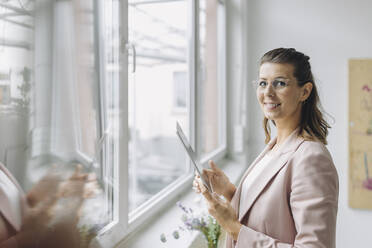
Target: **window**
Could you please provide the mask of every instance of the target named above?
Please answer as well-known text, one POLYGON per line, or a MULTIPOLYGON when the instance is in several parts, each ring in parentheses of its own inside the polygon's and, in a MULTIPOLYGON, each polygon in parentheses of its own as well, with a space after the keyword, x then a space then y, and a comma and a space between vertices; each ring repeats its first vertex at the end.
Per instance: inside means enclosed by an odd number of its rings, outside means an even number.
POLYGON ((187 111, 187 84, 188 86, 187 79, 187 73, 183 71, 175 71, 173 74, 173 85, 174 83, 173 90, 173 95, 174 95, 173 99, 174 99, 173 103, 173 107, 175 111, 187 111))
MULTIPOLYGON (((38 169, 48 167, 52 162, 80 163, 97 173, 103 187, 102 202, 92 202, 90 211, 95 211, 91 222, 100 224, 100 235, 98 240, 104 248, 113 246, 150 215, 149 209, 155 210, 163 205, 185 186, 189 187, 193 172, 186 154, 175 133, 176 121, 180 123, 202 161, 223 156, 226 148, 225 55, 224 3, 217 0, 93 0, 60 1, 11 0, 0 3, 0 125, 4 125, 11 131, 8 136, 2 135, 2 140, 17 141, 13 145, 30 154, 30 160, 26 162, 26 156, 13 156, 23 160, 23 171, 27 165, 32 169, 31 182, 38 169), (18 127, 9 118, 9 112, 17 116, 18 127), (10 139, 17 132, 25 139, 10 139), (28 132, 31 142, 26 141, 28 132)), ((1 154, 12 148, 0 146, 1 154)))
POLYGON ((22 185, 24 185, 24 180, 26 164, 26 157, 28 124, 28 117, 30 101, 30 90, 34 80, 33 67, 33 60, 34 52, 32 48, 32 42, 34 35, 34 24, 33 19, 30 13, 33 7, 33 3, 29 1, 21 1, 25 4, 21 6, 19 1, 1 1, 0 6, 0 135, 1 139, 0 146, 0 161, 6 165, 22 185))
POLYGON ((112 124, 121 123, 108 137, 112 137, 112 143, 105 143, 103 154, 105 158, 102 167, 107 171, 108 180, 112 180, 111 197, 106 198, 112 203, 113 223, 120 223, 116 227, 107 227, 102 231, 100 240, 106 245, 112 245, 150 216, 152 211, 163 205, 184 185, 189 185, 194 173, 186 154, 175 133, 176 122, 179 122, 202 160, 221 157, 225 154, 226 144, 225 38, 224 19, 225 7, 223 1, 211 0, 198 1, 190 0, 137 0, 121 1, 121 6, 118 0, 104 0, 104 25, 106 31, 104 40, 106 61, 100 70, 105 74, 104 87, 100 86, 106 93, 103 98, 101 91, 103 131, 109 118, 115 118, 122 113, 128 113, 117 120, 111 119, 112 124), (124 26, 120 29, 119 22, 124 26))
POLYGON ((186 156, 175 135, 175 124, 178 120, 187 131, 189 124, 188 104, 186 97, 186 83, 189 76, 188 67, 188 1, 158 1, 153 3, 145 1, 141 3, 129 2, 128 15, 129 43, 134 45, 136 50, 136 71, 129 74, 129 128, 130 132, 129 153, 129 208, 131 212, 189 171, 186 162, 186 156), (183 112, 174 112, 174 104, 184 108, 183 112))
POLYGON ((199 7, 199 51, 198 55, 199 63, 198 67, 199 71, 197 84, 198 90, 198 125, 199 129, 197 130, 199 139, 198 151, 201 156, 206 158, 211 153, 223 149, 226 142, 226 125, 225 96, 226 92, 225 83, 225 39, 225 31, 224 8, 220 1, 214 0, 199 0, 199 7))

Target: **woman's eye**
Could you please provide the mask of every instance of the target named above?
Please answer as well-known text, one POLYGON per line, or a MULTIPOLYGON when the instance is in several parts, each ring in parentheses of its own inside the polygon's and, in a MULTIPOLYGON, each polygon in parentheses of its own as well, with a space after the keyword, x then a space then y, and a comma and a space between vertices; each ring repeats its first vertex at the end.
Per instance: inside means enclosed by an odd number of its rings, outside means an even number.
POLYGON ((273 83, 274 87, 283 87, 287 86, 287 83, 283 81, 274 81, 273 83))
POLYGON ((264 81, 260 81, 258 85, 261 87, 265 87, 267 84, 268 83, 264 81))

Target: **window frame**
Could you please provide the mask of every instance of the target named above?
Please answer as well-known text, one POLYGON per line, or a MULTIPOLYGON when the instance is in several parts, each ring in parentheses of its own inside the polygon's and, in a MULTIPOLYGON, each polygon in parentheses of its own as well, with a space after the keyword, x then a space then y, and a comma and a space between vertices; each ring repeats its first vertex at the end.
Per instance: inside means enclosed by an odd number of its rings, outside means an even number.
MULTIPOLYGON (((120 116, 118 125, 120 126, 119 145, 119 161, 118 165, 114 166, 114 176, 113 180, 114 190, 113 194, 114 198, 114 221, 102 229, 98 234, 95 240, 101 247, 114 247, 120 242, 126 242, 133 234, 135 230, 137 230, 147 222, 157 213, 174 201, 175 197, 189 188, 194 175, 190 172, 186 175, 178 179, 166 187, 158 193, 148 202, 139 207, 129 216, 129 198, 128 185, 129 181, 128 140, 129 135, 128 130, 128 85, 129 81, 128 58, 129 54, 127 49, 128 39, 128 0, 117 0, 120 2, 119 21, 120 50, 119 59, 121 67, 119 89, 119 108, 120 116)), ((188 44, 189 48, 188 53, 189 85, 189 112, 190 142, 195 148, 197 145, 197 132, 198 120, 197 116, 198 74, 199 63, 198 59, 199 31, 199 0, 188 0, 189 6, 189 17, 188 44)), ((200 161, 205 167, 209 159, 217 161, 221 160, 226 154, 227 148, 227 123, 226 100, 227 96, 226 87, 226 36, 224 35, 220 49, 223 50, 218 70, 220 74, 222 88, 218 91, 222 106, 218 106, 222 111, 219 117, 220 127, 221 146, 202 157, 200 161)), ((218 0, 218 3, 222 4, 223 18, 222 22, 223 34, 226 34, 226 4, 218 0)), ((187 164, 191 165, 191 161, 188 159, 187 164)), ((103 127, 104 119, 100 121, 103 127)), ((104 72, 100 71, 101 76, 104 72)))
MULTIPOLYGON (((218 44, 217 50, 221 49, 221 58, 219 58, 222 63, 218 63, 218 79, 222 78, 221 79, 221 89, 218 90, 219 95, 217 97, 222 101, 218 101, 218 104, 223 106, 218 106, 218 110, 221 110, 221 112, 218 119, 220 128, 219 129, 219 136, 221 140, 221 145, 216 149, 206 154, 198 154, 200 157, 200 163, 204 166, 211 160, 217 161, 222 159, 227 153, 227 94, 226 90, 227 86, 226 71, 226 5, 224 0, 216 0, 218 3, 218 12, 217 17, 222 10, 222 19, 218 19, 217 25, 221 25, 223 29, 222 30, 224 35, 218 34, 217 38, 220 38, 223 42, 218 44)), ((196 17, 196 22, 195 26, 196 30, 196 34, 195 41, 196 45, 195 58, 195 62, 197 74, 196 73, 197 82, 201 82, 202 80, 199 75, 200 75, 198 68, 200 68, 199 63, 199 58, 200 54, 199 47, 199 41, 200 41, 198 36, 199 32, 199 0, 194 0, 197 2, 196 17)), ((202 96, 200 93, 200 83, 195 84, 196 89, 195 94, 197 102, 201 102, 202 96)), ((196 118, 195 122, 197 126, 201 126, 200 117, 202 114, 201 109, 196 109, 195 107, 196 118)), ((195 146, 197 151, 201 150, 199 148, 202 144, 202 140, 197 140, 195 146)), ((199 129, 194 130, 193 134, 201 137, 199 129)))

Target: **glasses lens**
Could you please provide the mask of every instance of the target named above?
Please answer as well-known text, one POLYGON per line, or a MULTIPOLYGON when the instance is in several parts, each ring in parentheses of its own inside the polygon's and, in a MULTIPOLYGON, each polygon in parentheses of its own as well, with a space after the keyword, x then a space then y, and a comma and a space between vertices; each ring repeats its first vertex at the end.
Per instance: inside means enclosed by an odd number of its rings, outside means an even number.
POLYGON ((251 83, 255 90, 256 89, 259 87, 259 80, 253 80, 251 83))

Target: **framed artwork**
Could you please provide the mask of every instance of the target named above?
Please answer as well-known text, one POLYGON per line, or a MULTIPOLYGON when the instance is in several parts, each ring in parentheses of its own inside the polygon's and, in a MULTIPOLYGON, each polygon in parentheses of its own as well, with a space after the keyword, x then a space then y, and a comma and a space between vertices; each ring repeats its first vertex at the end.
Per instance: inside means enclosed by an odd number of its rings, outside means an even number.
POLYGON ((349 62, 349 204, 351 208, 372 209, 372 59, 350 59, 349 62))

